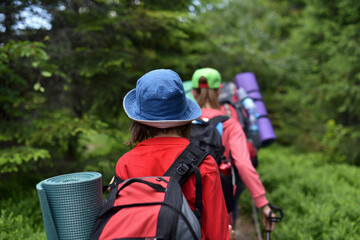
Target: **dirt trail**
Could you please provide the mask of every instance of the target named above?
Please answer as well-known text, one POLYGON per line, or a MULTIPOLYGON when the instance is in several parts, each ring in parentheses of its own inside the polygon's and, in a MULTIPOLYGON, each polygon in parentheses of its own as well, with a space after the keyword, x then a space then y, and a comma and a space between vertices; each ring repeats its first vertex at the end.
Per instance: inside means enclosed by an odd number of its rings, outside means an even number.
POLYGON ((235 234, 236 240, 258 240, 256 232, 256 230, 254 222, 252 215, 249 215, 245 214, 241 211, 241 207, 239 205, 238 213, 239 213, 236 221, 236 225, 235 234))

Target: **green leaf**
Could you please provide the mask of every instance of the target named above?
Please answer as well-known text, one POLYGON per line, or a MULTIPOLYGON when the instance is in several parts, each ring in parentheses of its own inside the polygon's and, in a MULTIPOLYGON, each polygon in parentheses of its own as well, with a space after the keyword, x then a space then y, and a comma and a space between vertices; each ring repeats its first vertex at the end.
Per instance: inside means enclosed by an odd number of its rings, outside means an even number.
POLYGON ((43 71, 41 72, 42 76, 47 77, 51 77, 52 75, 53 74, 47 71, 43 71))
POLYGON ((37 68, 39 66, 40 62, 36 61, 34 62, 32 62, 32 66, 35 68, 37 68))
POLYGON ((39 90, 41 86, 39 82, 35 83, 33 87, 35 91, 38 91, 39 90))

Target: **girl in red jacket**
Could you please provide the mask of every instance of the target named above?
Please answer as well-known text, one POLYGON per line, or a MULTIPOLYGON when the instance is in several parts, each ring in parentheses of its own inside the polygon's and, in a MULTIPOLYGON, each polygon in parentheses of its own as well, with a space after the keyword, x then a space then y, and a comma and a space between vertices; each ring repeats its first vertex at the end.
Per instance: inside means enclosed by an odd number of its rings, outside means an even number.
MULTIPOLYGON (((223 129, 222 142, 225 148, 225 155, 228 160, 231 154, 233 164, 235 165, 242 180, 245 185, 250 192, 256 206, 261 209, 262 213, 263 224, 267 230, 274 231, 275 224, 270 222, 268 218, 271 209, 268 205, 268 201, 265 195, 265 190, 256 170, 253 166, 250 159, 249 152, 246 141, 246 137, 239 122, 235 118, 231 118, 223 123, 223 129)), ((202 112, 201 118, 207 118, 209 119, 219 115, 227 115, 222 113, 218 101, 219 91, 221 83, 221 76, 219 72, 212 68, 203 68, 196 70, 193 74, 192 79, 193 95, 200 107, 202 112)))
MULTIPOLYGON (((188 139, 190 135, 191 121, 201 116, 201 109, 195 102, 186 97, 181 78, 173 70, 160 69, 151 71, 140 78, 137 82, 136 88, 131 91, 125 96, 123 104, 124 109, 128 117, 132 119, 130 145, 135 145, 135 147, 120 158, 117 163, 116 168, 116 174, 123 180, 130 178, 150 176, 162 176, 174 161, 189 143, 188 139)), ((218 168, 214 160, 211 156, 207 156, 204 161, 200 164, 199 168, 202 180, 202 197, 203 201, 202 224, 202 239, 211 239, 218 240, 229 239, 229 229, 228 216, 224 199, 222 194, 218 194, 221 190, 220 178, 218 168)), ((194 210, 195 206, 195 179, 192 175, 182 186, 183 192, 191 208, 194 210)))

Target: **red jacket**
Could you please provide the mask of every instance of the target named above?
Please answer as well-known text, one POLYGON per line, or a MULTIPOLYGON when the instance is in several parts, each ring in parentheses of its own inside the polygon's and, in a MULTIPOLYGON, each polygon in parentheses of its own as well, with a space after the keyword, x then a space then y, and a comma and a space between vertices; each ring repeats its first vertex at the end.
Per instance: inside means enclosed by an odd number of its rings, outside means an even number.
MULTIPOLYGON (((121 178, 125 180, 129 178, 151 176, 162 176, 189 143, 188 139, 177 137, 157 137, 145 140, 136 145, 135 148, 123 155, 118 161, 116 167, 116 174, 121 178)), ((202 225, 202 239, 211 239, 218 240, 229 239, 228 216, 224 199, 221 186, 220 178, 217 164, 211 156, 207 156, 199 167, 202 178, 202 196, 203 202, 202 225)), ((195 209, 195 179, 192 175, 182 186, 182 190, 191 208, 195 209)))
MULTIPOLYGON (((242 180, 247 188, 250 192, 253 199, 254 199, 256 207, 262 207, 268 203, 268 201, 265 195, 265 190, 256 170, 253 166, 250 159, 249 152, 247 145, 246 137, 240 124, 235 118, 231 117, 231 118, 223 123, 223 129, 222 142, 225 148, 225 154, 228 159, 230 152, 232 157, 232 158, 242 180)), ((213 109, 202 109, 202 114, 201 118, 212 118, 219 115, 226 115, 219 110, 213 109)))

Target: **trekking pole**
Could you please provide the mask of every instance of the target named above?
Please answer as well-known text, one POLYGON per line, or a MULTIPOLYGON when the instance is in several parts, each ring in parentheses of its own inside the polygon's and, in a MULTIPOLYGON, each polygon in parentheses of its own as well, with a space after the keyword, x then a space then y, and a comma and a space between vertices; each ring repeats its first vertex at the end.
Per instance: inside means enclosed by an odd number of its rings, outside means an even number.
MULTIPOLYGON (((269 213, 269 215, 268 217, 270 221, 270 228, 271 230, 272 223, 275 222, 280 222, 284 216, 282 209, 280 207, 270 204, 268 204, 271 209, 269 213), (276 211, 278 211, 280 213, 280 217, 272 217, 272 213, 276 211)), ((271 231, 269 230, 270 231, 266 231, 266 240, 270 240, 270 235, 271 231)))
POLYGON ((251 197, 252 208, 253 218, 254 222, 257 235, 258 240, 263 240, 262 237, 260 228, 258 220, 257 209, 255 205, 255 203, 253 199, 251 197))

